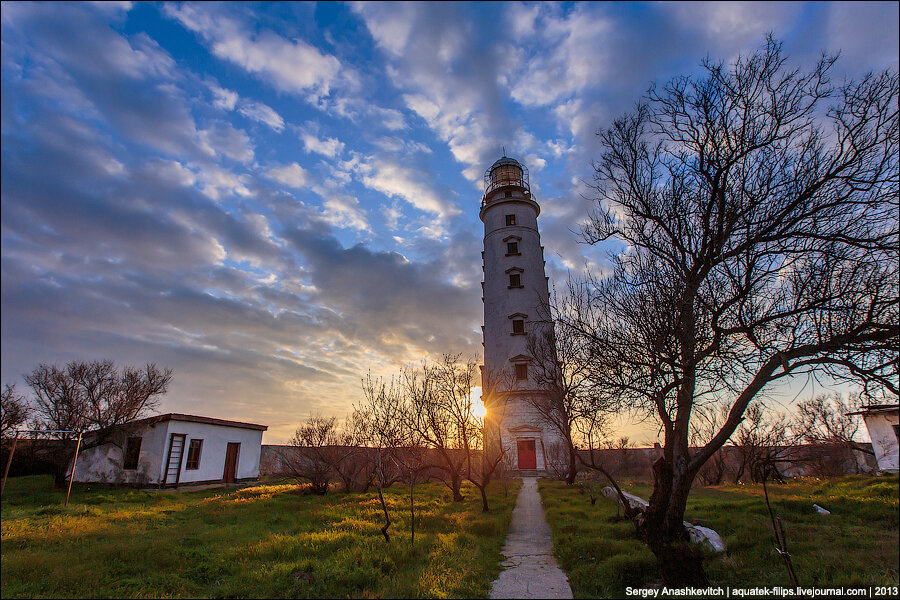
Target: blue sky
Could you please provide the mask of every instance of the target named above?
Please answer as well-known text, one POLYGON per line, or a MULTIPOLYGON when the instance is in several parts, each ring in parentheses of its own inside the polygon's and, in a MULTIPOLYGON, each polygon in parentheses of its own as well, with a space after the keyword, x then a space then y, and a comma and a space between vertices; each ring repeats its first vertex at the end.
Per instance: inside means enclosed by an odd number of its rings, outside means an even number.
POLYGON ((795 65, 809 65, 823 51, 842 51, 836 72, 840 78, 898 66, 898 3, 312 3, 308 4, 46 3, 4 2, 2 17, 2 382, 17 382, 38 363, 111 357, 121 364, 155 362, 175 369, 175 381, 160 409, 269 424, 266 442, 284 441, 299 421, 314 413, 343 416, 360 397, 359 379, 368 370, 381 375, 440 352, 480 352, 481 177, 503 148, 530 168, 552 283, 604 264, 604 249, 582 246, 573 232, 591 211, 591 161, 598 156, 595 132, 631 107, 652 82, 696 71, 703 56, 729 61, 760 46, 767 31, 782 40, 795 65))

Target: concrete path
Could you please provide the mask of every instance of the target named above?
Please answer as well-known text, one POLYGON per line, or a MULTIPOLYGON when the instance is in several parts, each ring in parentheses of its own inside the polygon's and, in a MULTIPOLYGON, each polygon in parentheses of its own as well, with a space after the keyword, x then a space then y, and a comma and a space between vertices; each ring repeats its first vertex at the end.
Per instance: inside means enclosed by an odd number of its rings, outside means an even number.
POLYGON ((537 486, 536 477, 525 478, 513 512, 510 530, 503 549, 506 559, 502 564, 504 570, 492 584, 490 599, 510 598, 574 598, 566 576, 557 564, 552 554, 552 542, 550 529, 546 521, 537 486))

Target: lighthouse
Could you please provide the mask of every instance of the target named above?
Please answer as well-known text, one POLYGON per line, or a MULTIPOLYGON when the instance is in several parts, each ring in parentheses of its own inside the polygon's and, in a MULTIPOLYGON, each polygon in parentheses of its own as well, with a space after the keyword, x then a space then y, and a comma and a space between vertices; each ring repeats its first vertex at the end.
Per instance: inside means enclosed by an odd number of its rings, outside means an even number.
POLYGON ((484 225, 483 257, 484 347, 484 364, 482 368, 482 386, 487 413, 486 422, 491 418, 497 427, 492 429, 499 438, 510 466, 523 474, 546 472, 561 448, 560 437, 551 424, 541 418, 530 399, 544 393, 534 380, 534 365, 528 349, 528 335, 540 335, 540 328, 553 326, 543 321, 549 301, 549 286, 537 220, 541 209, 531 194, 528 169, 515 159, 504 156, 491 165, 484 175, 485 188, 479 215, 484 225))

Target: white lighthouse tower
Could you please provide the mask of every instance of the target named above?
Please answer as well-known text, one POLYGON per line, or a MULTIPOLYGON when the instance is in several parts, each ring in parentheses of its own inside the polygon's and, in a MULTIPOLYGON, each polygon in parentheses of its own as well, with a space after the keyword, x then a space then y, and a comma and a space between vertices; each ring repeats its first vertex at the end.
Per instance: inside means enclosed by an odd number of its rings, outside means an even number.
POLYGON ((484 347, 483 387, 488 418, 498 419, 501 442, 514 469, 523 472, 548 471, 550 459, 559 451, 559 435, 552 426, 541 418, 528 399, 542 393, 530 375, 535 371, 528 350, 528 334, 540 334, 539 328, 550 326, 541 319, 549 300, 549 286, 537 222, 540 207, 531 195, 528 172, 524 165, 504 155, 485 172, 485 190, 479 215, 485 226, 483 259, 484 347))

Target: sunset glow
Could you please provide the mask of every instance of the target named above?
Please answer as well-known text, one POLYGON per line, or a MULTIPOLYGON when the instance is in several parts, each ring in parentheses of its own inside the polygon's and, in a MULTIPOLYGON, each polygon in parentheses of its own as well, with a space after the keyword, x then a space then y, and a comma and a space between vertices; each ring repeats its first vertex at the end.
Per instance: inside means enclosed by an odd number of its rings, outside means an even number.
POLYGON ((816 60, 823 49, 842 52, 833 77, 897 66, 898 3, 239 3, 3 3, 2 328, 2 381, 26 391, 23 375, 42 363, 113 358, 121 365, 154 362, 175 372, 159 410, 266 424, 265 443, 284 443, 302 419, 314 414, 345 416, 361 398, 360 380, 369 370, 377 377, 446 352, 478 355, 482 351, 482 225, 478 215, 485 171, 504 151, 526 163, 541 212, 541 236, 551 286, 584 272, 604 273, 608 248, 581 244, 574 232, 594 207, 591 164, 597 157, 596 132, 631 107, 652 82, 696 71, 703 56, 726 60, 759 47, 767 31, 784 40, 786 50, 800 65, 816 60))

